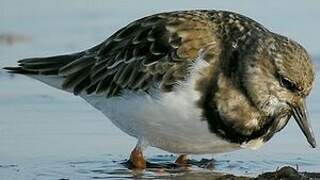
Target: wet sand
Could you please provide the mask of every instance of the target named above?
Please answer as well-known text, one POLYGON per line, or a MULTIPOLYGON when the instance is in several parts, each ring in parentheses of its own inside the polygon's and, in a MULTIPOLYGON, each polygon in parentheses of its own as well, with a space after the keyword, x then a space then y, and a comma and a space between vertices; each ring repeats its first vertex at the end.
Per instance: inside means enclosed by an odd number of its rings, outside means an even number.
MULTIPOLYGON (((253 179, 258 180, 269 180, 288 179, 292 180, 313 179, 320 179, 320 173, 308 172, 299 172, 298 167, 294 168, 289 166, 285 166, 277 169, 273 171, 262 173, 254 177, 242 176, 237 176, 232 174, 217 172, 214 171, 215 160, 211 159, 202 159, 201 161, 189 160, 187 167, 180 167, 173 163, 147 163, 147 171, 154 172, 160 174, 162 174, 161 178, 166 179, 166 178, 175 179, 182 179, 180 180, 189 179, 220 179, 249 180, 253 179), (192 171, 192 167, 202 168, 202 170, 206 169, 211 171, 202 171, 203 172, 192 171), (182 174, 171 177, 170 174, 176 173, 179 172, 182 174), (167 173, 169 175, 163 175, 167 173)), ((121 164, 130 169, 132 169, 132 165, 130 161, 127 161, 121 164)), ((136 170, 138 178, 139 176, 139 170, 136 170)))

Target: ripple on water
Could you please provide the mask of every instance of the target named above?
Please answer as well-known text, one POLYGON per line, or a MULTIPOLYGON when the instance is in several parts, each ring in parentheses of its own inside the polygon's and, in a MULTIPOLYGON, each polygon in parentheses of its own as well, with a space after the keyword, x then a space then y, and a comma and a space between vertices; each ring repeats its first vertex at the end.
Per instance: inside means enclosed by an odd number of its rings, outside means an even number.
POLYGON ((195 160, 189 160, 190 167, 180 167, 173 163, 172 163, 176 157, 171 155, 167 156, 159 155, 161 156, 155 156, 149 159, 150 162, 147 163, 147 169, 144 171, 139 170, 135 170, 130 167, 130 162, 126 160, 120 161, 107 160, 91 161, 76 161, 60 163, 56 164, 55 167, 47 167, 46 169, 42 169, 41 177, 45 179, 45 176, 52 178, 52 177, 61 178, 68 178, 70 179, 75 178, 108 179, 125 179, 140 178, 151 179, 155 178, 159 179, 163 179, 183 176, 189 173, 195 174, 196 173, 206 173, 211 172, 217 174, 210 169, 202 168, 206 164, 215 162, 211 159, 203 159, 199 161, 195 160))

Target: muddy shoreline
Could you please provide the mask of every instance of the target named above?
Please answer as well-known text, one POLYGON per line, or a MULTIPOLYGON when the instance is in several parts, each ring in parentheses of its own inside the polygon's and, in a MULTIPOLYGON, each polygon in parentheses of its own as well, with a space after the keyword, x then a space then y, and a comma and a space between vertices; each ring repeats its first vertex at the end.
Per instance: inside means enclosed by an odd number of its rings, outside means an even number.
MULTIPOLYGON (((214 171, 214 159, 202 159, 201 161, 189 160, 188 164, 187 166, 197 167, 209 170, 210 171, 201 171, 201 172, 194 170, 188 168, 188 167, 183 168, 174 163, 153 163, 147 162, 147 167, 146 172, 154 172, 162 174, 163 173, 168 174, 164 176, 159 176, 160 179, 175 179, 179 180, 198 179, 219 179, 223 180, 227 179, 234 180, 276 180, 280 179, 297 180, 320 179, 320 173, 312 172, 304 172, 300 171, 293 167, 289 166, 285 166, 278 168, 274 171, 265 172, 260 174, 255 177, 243 176, 237 176, 232 174, 217 172, 214 171), (182 173, 179 175, 174 175, 178 172, 182 173)), ((138 170, 134 170, 130 161, 126 161, 121 164, 127 168, 133 170, 132 173, 137 175, 137 178, 142 178, 145 172, 140 174, 138 170)))
POLYGON ((171 177, 164 177, 164 179, 185 180, 191 180, 195 179, 204 180, 280 180, 278 179, 287 180, 311 180, 320 179, 320 173, 306 172, 299 172, 292 167, 288 166, 285 166, 276 171, 263 173, 255 177, 241 176, 237 176, 230 174, 224 174, 216 172, 209 172, 195 173, 191 171, 183 174, 184 175, 171 177))
POLYGON ((188 174, 172 179, 219 179, 224 180, 228 179, 233 180, 276 180, 280 179, 297 180, 301 180, 316 179, 320 179, 320 173, 304 172, 299 172, 292 167, 288 166, 285 166, 276 171, 263 173, 259 175, 256 177, 236 176, 230 174, 210 173, 192 174, 188 174))

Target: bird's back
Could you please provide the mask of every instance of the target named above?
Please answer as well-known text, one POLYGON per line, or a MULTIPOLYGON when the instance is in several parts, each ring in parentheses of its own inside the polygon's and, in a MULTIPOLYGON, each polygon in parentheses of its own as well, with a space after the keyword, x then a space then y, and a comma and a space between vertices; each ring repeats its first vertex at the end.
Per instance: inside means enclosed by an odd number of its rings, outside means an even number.
POLYGON ((223 11, 217 11, 197 10, 195 11, 180 11, 158 14, 142 18, 129 24, 115 33, 102 43, 85 51, 68 55, 40 58, 33 58, 20 60, 18 67, 7 68, 13 73, 25 74, 60 89, 66 90, 75 94, 85 93, 88 94, 103 94, 108 97, 120 95, 123 90, 138 91, 147 91, 151 88, 160 84, 160 89, 165 92, 170 92, 178 81, 183 81, 187 75, 189 66, 192 65, 198 56, 200 50, 205 50, 210 49, 210 54, 207 60, 222 58, 226 59, 232 55, 232 48, 242 43, 241 40, 248 40, 245 36, 253 34, 253 31, 267 31, 261 25, 246 17, 234 13, 223 11))

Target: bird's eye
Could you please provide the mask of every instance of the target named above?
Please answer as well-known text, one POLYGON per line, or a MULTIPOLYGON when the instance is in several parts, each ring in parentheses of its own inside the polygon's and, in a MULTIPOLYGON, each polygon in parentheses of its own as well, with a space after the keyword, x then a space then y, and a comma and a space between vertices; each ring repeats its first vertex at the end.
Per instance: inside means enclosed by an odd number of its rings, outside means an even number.
POLYGON ((298 89, 296 85, 291 81, 286 78, 281 77, 280 80, 280 84, 284 87, 292 91, 297 91, 298 89))

